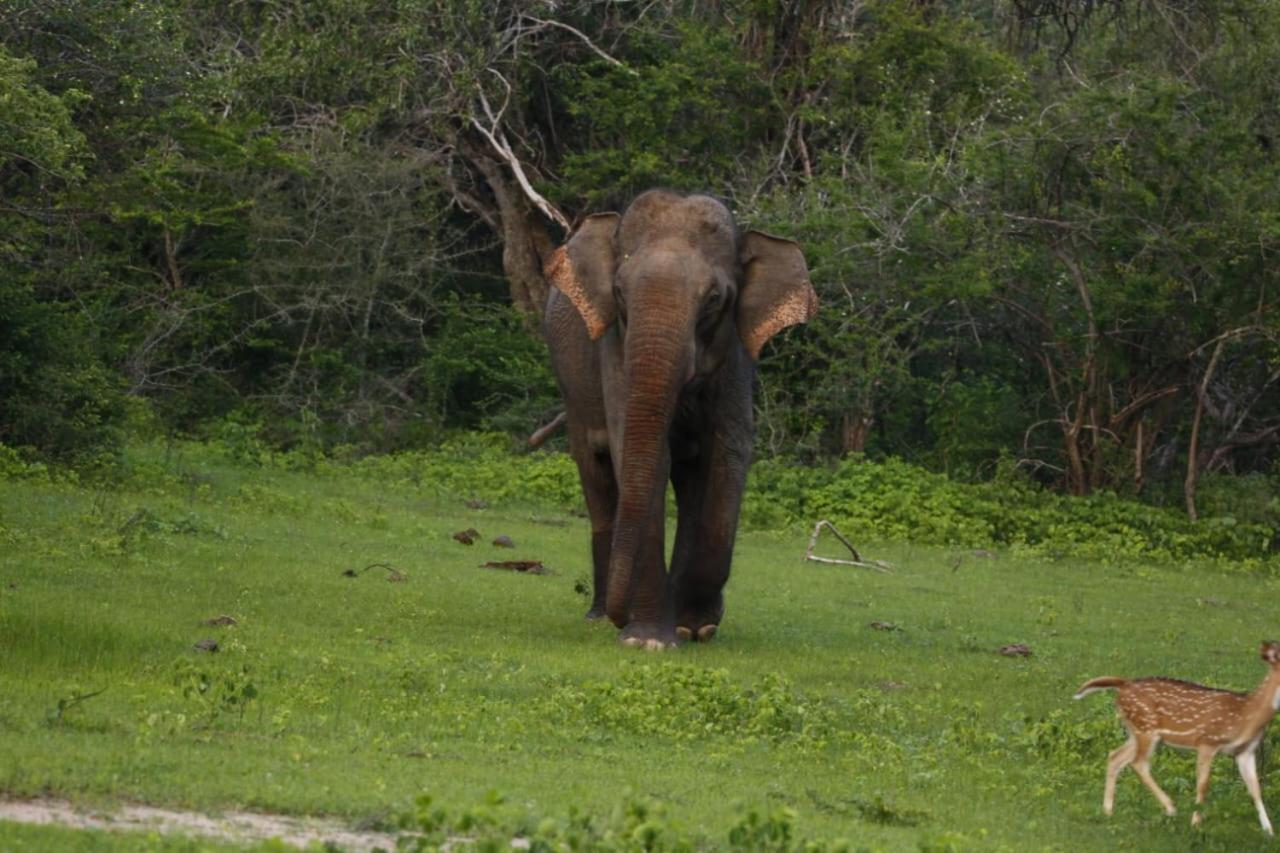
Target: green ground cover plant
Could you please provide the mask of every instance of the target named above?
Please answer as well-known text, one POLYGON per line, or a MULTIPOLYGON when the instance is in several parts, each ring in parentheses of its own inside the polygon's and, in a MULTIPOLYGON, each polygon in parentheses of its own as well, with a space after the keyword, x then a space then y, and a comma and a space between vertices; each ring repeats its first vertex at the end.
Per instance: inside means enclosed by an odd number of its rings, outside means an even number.
POLYGON ((60 853, 169 853, 213 853, 217 851, 250 850, 259 853, 282 853, 291 849, 280 843, 272 841, 250 846, 222 843, 206 838, 190 838, 169 836, 148 832, 134 832, 122 833, 99 830, 81 830, 52 825, 25 825, 5 824, 0 834, 5 850, 35 853, 56 850, 60 853))
MULTIPOLYGON (((1280 567, 1280 477, 1254 476, 1207 479, 1205 511, 1199 523, 1189 521, 1182 507, 1155 506, 1105 492, 1082 498, 1070 497, 1039 486, 1006 461, 991 482, 961 482, 894 457, 872 463, 857 455, 829 465, 801 465, 782 458, 765 458, 754 464, 741 520, 746 530, 772 531, 829 519, 859 539, 978 548, 1007 547, 1019 553, 1050 558, 1076 557, 1106 561, 1149 559, 1195 564, 1210 560, 1228 561, 1236 568, 1273 571, 1280 567)), ((438 496, 458 495, 550 505, 563 512, 580 512, 583 508, 576 469, 565 453, 513 453, 511 438, 501 433, 464 433, 432 450, 355 458, 351 447, 324 454, 318 448, 276 452, 253 431, 225 430, 212 446, 256 468, 309 471, 325 477, 355 477, 419 489, 438 496)), ((132 476, 165 476, 135 454, 129 469, 132 476)), ((255 501, 253 486, 237 500, 255 501)), ((10 453, 18 472, 24 465, 10 453)))
MULTIPOLYGON (((1188 827, 1194 772, 1188 757, 1162 752, 1154 772, 1185 813, 1166 820, 1133 775, 1123 776, 1113 819, 1100 812, 1104 757, 1124 739, 1107 697, 1069 700, 1081 681, 1100 674, 1168 674, 1246 690, 1261 678, 1257 641, 1278 634, 1272 603, 1280 582, 1265 552, 1244 560, 1198 551, 1093 559, 1026 546, 981 550, 996 539, 900 534, 890 520, 909 526, 919 503, 974 512, 945 486, 898 470, 828 469, 775 485, 773 462, 760 466, 728 593, 728 616, 717 642, 657 657, 618 647, 608 626, 584 624, 587 541, 569 462, 553 454, 511 455, 481 437, 436 452, 366 459, 269 451, 243 441, 133 447, 114 479, 83 477, 0 453, 0 792, 16 798, 51 794, 94 806, 134 800, 163 806, 334 815, 368 827, 416 830, 424 847, 462 834, 496 846, 518 834, 543 849, 1083 849, 1247 849, 1264 845, 1245 790, 1229 771, 1215 773, 1204 829, 1188 827), (893 563, 893 575, 801 561, 811 524, 823 510, 871 556, 893 563), (541 576, 480 566, 509 558, 540 560, 551 572, 541 576), (1006 657, 997 649, 1025 642, 1032 656, 1006 657), (451 535, 470 526, 482 534, 471 547, 451 535), (510 536, 514 550, 491 546, 497 535, 510 536), (235 624, 202 624, 225 614, 235 624)), ((0 826, 0 845, 114 849, 65 831, 0 826)), ((1280 792, 1280 770, 1263 760, 1263 792, 1280 792)))

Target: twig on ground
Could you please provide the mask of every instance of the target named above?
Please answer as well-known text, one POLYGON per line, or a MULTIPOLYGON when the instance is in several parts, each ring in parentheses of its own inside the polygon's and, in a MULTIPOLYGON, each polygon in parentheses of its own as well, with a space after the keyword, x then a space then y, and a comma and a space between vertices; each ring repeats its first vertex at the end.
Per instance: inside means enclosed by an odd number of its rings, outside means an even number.
POLYGON ((404 582, 408 577, 389 563, 373 563, 359 570, 348 569, 341 574, 347 577, 355 577, 368 571, 375 568, 381 568, 388 572, 388 580, 392 582, 404 582))
POLYGON ((827 564, 848 565, 870 569, 884 573, 893 573, 892 566, 884 561, 864 559, 846 537, 839 532, 835 526, 826 520, 821 520, 815 526, 811 535, 804 560, 827 564), (825 527, 830 530, 837 539, 847 547, 853 556, 853 560, 815 556, 814 552, 820 532, 825 527))

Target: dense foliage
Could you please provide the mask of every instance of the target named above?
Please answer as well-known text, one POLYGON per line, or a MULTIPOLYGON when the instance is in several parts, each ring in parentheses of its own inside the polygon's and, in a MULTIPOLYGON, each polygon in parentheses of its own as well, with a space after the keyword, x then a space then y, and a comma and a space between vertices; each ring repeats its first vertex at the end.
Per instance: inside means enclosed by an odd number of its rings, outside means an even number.
MULTIPOLYGON (((856 456, 830 465, 804 466, 783 459, 759 461, 753 468, 740 522, 744 530, 805 534, 818 519, 829 519, 856 542, 874 544, 900 542, 953 547, 961 560, 990 548, 1047 559, 1085 559, 1115 566, 1154 561, 1183 565, 1226 562, 1251 571, 1280 572, 1276 531, 1280 525, 1280 481, 1260 475, 1209 477, 1202 491, 1203 518, 1193 523, 1178 509, 1153 506, 1107 492, 1074 499, 1041 486, 1005 461, 992 481, 966 484, 896 458, 871 466, 856 456)), ((330 482, 345 477, 417 494, 487 507, 540 505, 585 516, 576 470, 566 453, 513 453, 506 435, 473 433, 446 441, 432 449, 365 456, 349 445, 326 451, 314 445, 279 452, 253 428, 229 426, 211 443, 133 446, 112 475, 138 488, 180 489, 185 481, 169 460, 175 451, 192 459, 241 465, 267 473, 306 472, 330 482)), ((268 513, 352 516, 352 508, 301 501, 261 484, 245 483, 232 502, 268 513)), ((81 480, 83 474, 25 460, 15 451, 0 444, 0 481, 81 480)))
POLYGON ((187 0, 0 0, 0 442, 66 458, 109 447, 147 415, 161 427, 218 436, 243 429, 274 447, 404 448, 434 442, 458 427, 528 432, 558 408, 538 334, 543 260, 576 216, 613 207, 654 183, 724 196, 743 221, 801 241, 825 308, 814 323, 770 344, 762 361, 759 442, 764 453, 810 462, 851 454, 901 458, 956 478, 986 480, 1013 464, 1048 486, 1078 495, 1108 491, 1185 504, 1193 517, 1202 473, 1274 475, 1280 438, 1280 114, 1280 13, 1266 1, 970 0, 913 3, 758 0, 645 4, 320 0, 210 7, 187 0))

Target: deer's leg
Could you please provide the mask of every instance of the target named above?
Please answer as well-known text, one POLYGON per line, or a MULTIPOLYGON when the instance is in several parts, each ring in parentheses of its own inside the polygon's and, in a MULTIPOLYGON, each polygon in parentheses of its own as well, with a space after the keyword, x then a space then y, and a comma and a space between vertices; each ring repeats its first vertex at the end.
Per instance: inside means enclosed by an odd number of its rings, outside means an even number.
POLYGON ((1199 808, 1203 803, 1208 789, 1213 758, 1216 754, 1216 750, 1211 747, 1200 747, 1197 752, 1197 793, 1196 800, 1197 808, 1193 815, 1191 822, 1193 826, 1197 826, 1203 821, 1199 808))
POLYGON ((1152 735, 1135 735, 1136 741, 1136 755, 1133 761, 1133 768, 1143 782, 1156 797, 1167 815, 1176 815, 1176 808, 1172 801, 1156 782, 1150 772, 1150 762, 1152 755, 1159 743, 1159 737, 1152 735))
POLYGON ((1113 811, 1114 795, 1118 774, 1133 761, 1136 751, 1134 738, 1131 733, 1129 740, 1123 745, 1112 752, 1109 757, 1104 792, 1104 801, 1103 806, 1104 814, 1111 815, 1113 811))
POLYGON ((1237 764, 1242 777, 1257 809, 1261 825, 1265 832, 1269 835, 1274 835, 1273 830, 1262 799, 1256 767, 1256 746, 1255 748, 1242 753, 1237 756, 1237 764))

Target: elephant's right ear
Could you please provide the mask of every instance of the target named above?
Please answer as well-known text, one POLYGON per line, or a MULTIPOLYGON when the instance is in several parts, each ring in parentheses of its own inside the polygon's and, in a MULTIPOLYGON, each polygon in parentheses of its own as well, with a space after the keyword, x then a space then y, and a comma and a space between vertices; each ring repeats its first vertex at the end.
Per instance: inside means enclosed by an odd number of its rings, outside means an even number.
POLYGON ((589 216, 573 234, 566 244, 553 253, 544 268, 545 277, 568 298, 582 317, 592 340, 598 340, 615 320, 617 311, 613 293, 614 260, 613 239, 620 216, 616 213, 602 213, 589 216))

